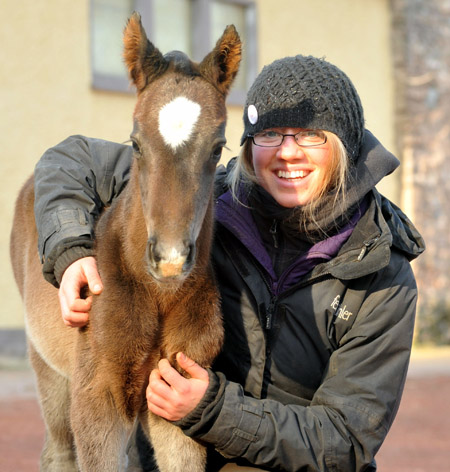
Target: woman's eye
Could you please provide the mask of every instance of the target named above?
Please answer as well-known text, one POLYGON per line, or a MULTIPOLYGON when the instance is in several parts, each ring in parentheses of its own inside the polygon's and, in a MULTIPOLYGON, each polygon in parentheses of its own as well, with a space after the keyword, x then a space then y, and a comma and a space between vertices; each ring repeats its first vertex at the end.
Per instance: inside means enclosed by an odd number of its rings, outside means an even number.
POLYGON ((262 136, 268 138, 274 138, 279 136, 279 133, 278 133, 274 131, 269 130, 261 133, 262 136))

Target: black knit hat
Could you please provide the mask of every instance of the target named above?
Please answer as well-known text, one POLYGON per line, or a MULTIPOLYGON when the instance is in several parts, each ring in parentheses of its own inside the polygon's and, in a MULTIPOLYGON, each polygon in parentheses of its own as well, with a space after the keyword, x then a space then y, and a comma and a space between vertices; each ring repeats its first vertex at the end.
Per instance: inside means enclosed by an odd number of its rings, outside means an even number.
POLYGON ((326 130, 334 133, 341 139, 349 155, 353 160, 357 158, 364 134, 364 122, 363 109, 357 91, 348 77, 339 69, 325 60, 309 56, 298 55, 277 60, 263 69, 249 90, 244 111, 244 131, 241 141, 241 146, 247 137, 268 128, 279 127, 289 127, 326 130))

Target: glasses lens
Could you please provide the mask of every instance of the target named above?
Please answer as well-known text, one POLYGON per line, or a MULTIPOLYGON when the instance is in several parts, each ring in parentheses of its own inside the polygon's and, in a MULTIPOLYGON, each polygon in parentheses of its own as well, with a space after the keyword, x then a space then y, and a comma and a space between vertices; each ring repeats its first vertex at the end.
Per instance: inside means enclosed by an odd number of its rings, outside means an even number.
POLYGON ((255 144, 260 146, 275 147, 280 145, 283 139, 283 135, 274 131, 264 131, 260 133, 254 134, 253 139, 255 144))
POLYGON ((327 139, 325 133, 320 130, 303 130, 294 135, 286 134, 286 135, 272 130, 268 130, 255 134, 253 137, 253 141, 256 145, 266 147, 277 147, 281 145, 285 136, 294 136, 297 143, 300 146, 306 147, 311 146, 317 146, 325 143, 327 139))
POLYGON ((326 134, 319 130, 305 130, 295 134, 295 138, 297 142, 300 146, 315 146, 326 143, 326 134))

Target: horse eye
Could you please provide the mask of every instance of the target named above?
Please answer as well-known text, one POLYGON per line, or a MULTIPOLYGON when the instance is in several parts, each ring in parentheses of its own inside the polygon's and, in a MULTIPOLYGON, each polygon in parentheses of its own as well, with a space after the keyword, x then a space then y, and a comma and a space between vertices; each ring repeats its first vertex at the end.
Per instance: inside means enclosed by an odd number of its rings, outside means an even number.
POLYGON ((140 155, 141 154, 141 150, 138 144, 134 141, 132 141, 132 146, 133 150, 135 153, 140 155))
POLYGON ((219 161, 221 157, 223 148, 223 146, 217 146, 214 150, 211 156, 212 159, 216 161, 219 161))

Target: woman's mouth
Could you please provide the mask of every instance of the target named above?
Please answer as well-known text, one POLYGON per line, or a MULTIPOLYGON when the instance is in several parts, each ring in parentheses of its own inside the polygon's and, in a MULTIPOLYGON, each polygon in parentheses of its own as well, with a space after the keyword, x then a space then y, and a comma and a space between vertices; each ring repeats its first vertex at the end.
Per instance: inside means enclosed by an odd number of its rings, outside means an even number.
POLYGON ((287 179, 302 179, 308 175, 309 175, 310 171, 303 170, 289 171, 278 170, 276 174, 278 178, 287 179))

